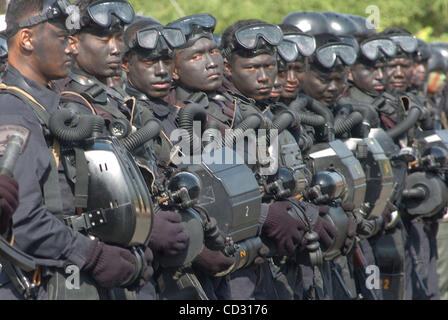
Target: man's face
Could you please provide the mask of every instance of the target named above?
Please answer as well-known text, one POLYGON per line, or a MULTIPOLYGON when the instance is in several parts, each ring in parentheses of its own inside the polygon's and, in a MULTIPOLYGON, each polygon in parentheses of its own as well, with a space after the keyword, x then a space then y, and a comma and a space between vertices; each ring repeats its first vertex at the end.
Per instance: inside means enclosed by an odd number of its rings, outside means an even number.
POLYGON ((150 97, 157 98, 163 98, 168 94, 171 87, 172 76, 174 69, 174 63, 172 58, 167 56, 151 59, 137 53, 132 53, 129 60, 124 62, 124 68, 128 75, 128 81, 137 89, 150 97))
POLYGON ((189 48, 178 50, 175 55, 174 79, 188 89, 199 91, 210 92, 217 90, 222 86, 223 76, 223 59, 215 41, 207 38, 200 38, 189 48))
POLYGON ((96 30, 90 29, 89 32, 81 32, 77 37, 76 47, 78 52, 76 60, 80 68, 87 73, 94 76, 99 79, 105 79, 113 76, 117 74, 117 70, 121 68, 122 55, 124 50, 123 33, 121 29, 114 32, 110 32, 100 29, 96 30))
POLYGON ((275 78, 278 73, 276 57, 274 55, 264 54, 249 58, 244 58, 235 54, 231 57, 231 61, 227 68, 227 71, 235 87, 244 95, 257 101, 262 101, 269 98, 274 85, 275 78))
POLYGON ((68 31, 64 28, 51 24, 48 22, 36 27, 35 39, 37 40, 33 42, 36 61, 36 65, 43 77, 49 81, 64 78, 68 75, 72 62, 72 51, 70 46, 69 35, 68 31))
POLYGON ((340 66, 332 69, 328 72, 324 72, 311 67, 307 71, 302 87, 305 93, 315 99, 328 106, 333 105, 344 91, 347 85, 348 73, 348 67, 340 66))
POLYGON ((273 88, 270 95, 271 98, 278 99, 281 97, 283 90, 284 84, 285 86, 285 82, 286 74, 285 76, 286 71, 282 70, 283 71, 278 71, 278 73, 276 77, 274 83, 273 88))
POLYGON ((282 98, 287 99, 295 99, 300 91, 300 86, 306 71, 304 62, 297 61, 293 62, 287 64, 287 70, 278 75, 283 78, 282 79, 284 83, 282 95, 282 98))
POLYGON ((385 70, 385 87, 386 91, 392 93, 397 90, 401 91, 405 91, 409 88, 412 75, 412 68, 413 64, 411 59, 407 58, 395 58, 390 60, 386 63, 385 70))
POLYGON ((413 87, 420 88, 424 83, 426 79, 427 67, 427 62, 414 62, 414 64, 412 72, 411 84, 413 87))
POLYGON ((375 64, 367 65, 362 63, 358 63, 352 66, 351 70, 353 81, 358 88, 369 94, 373 96, 378 96, 384 92, 384 63, 380 62, 376 62, 375 64))

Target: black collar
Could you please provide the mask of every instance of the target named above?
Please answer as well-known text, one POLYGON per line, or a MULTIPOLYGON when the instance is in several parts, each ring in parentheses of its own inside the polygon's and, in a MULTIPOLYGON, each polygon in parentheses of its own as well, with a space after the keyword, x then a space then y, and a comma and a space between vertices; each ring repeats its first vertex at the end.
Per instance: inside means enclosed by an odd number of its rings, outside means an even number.
POLYGON ((140 91, 134 88, 128 81, 126 84, 125 90, 127 94, 131 96, 136 98, 138 100, 143 101, 147 101, 151 100, 147 97, 147 95, 140 91))
POLYGON ((30 94, 32 96, 41 104, 46 108, 47 112, 52 113, 56 111, 59 105, 60 96, 49 88, 23 76, 16 68, 9 64, 7 67, 3 77, 3 83, 10 86, 16 86, 30 94))
POLYGON ((357 87, 358 86, 352 85, 354 86, 350 86, 349 91, 350 97, 356 100, 358 100, 362 102, 364 101, 368 101, 375 100, 376 98, 376 96, 371 95, 357 87))
POLYGON ((105 91, 108 95, 113 97, 121 101, 125 101, 129 99, 129 97, 124 90, 122 90, 115 88, 111 88, 101 82, 95 77, 77 68, 72 68, 70 74, 69 72, 69 77, 79 84, 89 87, 98 86, 105 91))
POLYGON ((168 116, 174 109, 168 103, 161 99, 151 98, 144 93, 135 88, 127 81, 125 90, 127 94, 135 98, 139 101, 147 104, 158 118, 163 118, 168 116))

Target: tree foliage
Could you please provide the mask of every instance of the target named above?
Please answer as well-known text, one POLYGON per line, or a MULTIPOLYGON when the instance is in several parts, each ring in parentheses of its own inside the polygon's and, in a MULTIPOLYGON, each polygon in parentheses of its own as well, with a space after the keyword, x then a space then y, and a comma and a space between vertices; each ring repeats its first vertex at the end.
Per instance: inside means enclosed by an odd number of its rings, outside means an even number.
POLYGON ((399 26, 407 29, 426 40, 435 41, 448 40, 448 0, 377 0, 373 1, 343 0, 324 1, 320 0, 191 0, 166 0, 162 1, 144 0, 130 0, 138 14, 150 16, 165 24, 178 18, 183 15, 188 15, 198 13, 210 13, 218 19, 217 32, 221 32, 228 26, 238 20, 242 19, 257 18, 272 23, 281 23, 282 18, 292 11, 332 11, 369 17, 370 12, 365 11, 371 5, 377 6, 380 14, 380 30, 390 26, 399 26))

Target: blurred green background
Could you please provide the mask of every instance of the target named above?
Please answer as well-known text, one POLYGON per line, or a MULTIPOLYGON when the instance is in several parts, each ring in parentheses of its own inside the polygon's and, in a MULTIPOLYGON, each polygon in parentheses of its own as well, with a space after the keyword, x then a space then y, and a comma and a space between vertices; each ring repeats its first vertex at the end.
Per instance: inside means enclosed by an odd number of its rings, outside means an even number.
POLYGON ((372 5, 377 6, 380 14, 379 31, 390 26, 398 26, 406 28, 422 39, 429 42, 440 41, 448 41, 448 0, 381 0, 375 1, 341 0, 324 1, 320 0, 164 0, 160 1, 146 0, 130 0, 138 14, 150 16, 165 24, 182 16, 198 13, 209 13, 215 16, 218 21, 216 32, 220 33, 228 26, 234 22, 241 19, 257 18, 272 23, 281 23, 282 18, 292 11, 332 11, 369 17, 372 13, 371 11, 366 12, 367 8, 372 5))

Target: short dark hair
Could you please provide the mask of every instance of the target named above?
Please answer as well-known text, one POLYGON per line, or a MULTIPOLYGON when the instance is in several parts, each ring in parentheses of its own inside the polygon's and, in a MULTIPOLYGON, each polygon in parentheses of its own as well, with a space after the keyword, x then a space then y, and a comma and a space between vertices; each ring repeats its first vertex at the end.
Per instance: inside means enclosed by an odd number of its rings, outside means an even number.
POLYGON ((5 20, 7 24, 7 33, 9 38, 13 36, 12 32, 16 30, 21 22, 33 16, 42 12, 44 3, 44 0, 11 0, 8 6, 6 13, 5 20))

